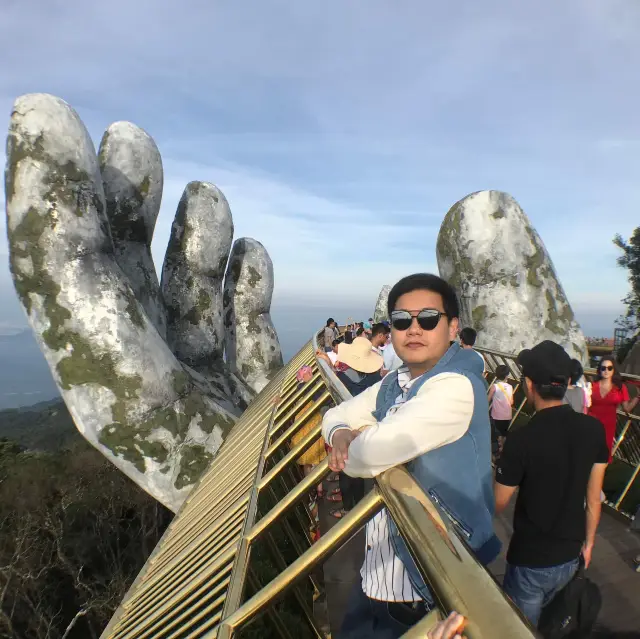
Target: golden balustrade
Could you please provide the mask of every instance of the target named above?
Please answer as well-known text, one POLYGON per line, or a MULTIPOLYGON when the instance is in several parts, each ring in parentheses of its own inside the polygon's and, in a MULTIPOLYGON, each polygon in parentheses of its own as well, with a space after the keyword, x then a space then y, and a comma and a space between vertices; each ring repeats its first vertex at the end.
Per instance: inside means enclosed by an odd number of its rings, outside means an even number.
MULTIPOLYGON (((322 563, 358 532, 380 508, 387 508, 403 537, 419 570, 434 592, 438 607, 404 635, 423 638, 434 624, 453 609, 467 617, 465 634, 468 639, 532 639, 534 634, 495 581, 404 468, 392 468, 375 479, 374 487, 352 510, 314 543, 311 532, 315 522, 309 507, 309 493, 330 473, 325 459, 305 477, 295 461, 321 437, 319 420, 323 410, 350 397, 325 361, 316 358, 317 337, 313 338, 278 374, 248 408, 232 430, 212 464, 194 488, 141 571, 101 637, 107 639, 230 639, 240 637, 328 637, 328 631, 314 613, 314 605, 323 591, 322 563), (312 366, 313 380, 300 386, 295 375, 301 365, 312 366), (314 425, 294 447, 291 438, 314 419, 314 425)), ((497 364, 508 365, 517 397, 513 425, 529 414, 520 385, 520 371, 512 355, 479 348, 487 362, 487 381, 491 381, 497 364)), ((638 422, 634 416, 621 421, 615 454, 618 459, 634 465, 636 478, 640 460, 638 422)), ((631 486, 631 481, 613 507, 619 508, 631 486)))

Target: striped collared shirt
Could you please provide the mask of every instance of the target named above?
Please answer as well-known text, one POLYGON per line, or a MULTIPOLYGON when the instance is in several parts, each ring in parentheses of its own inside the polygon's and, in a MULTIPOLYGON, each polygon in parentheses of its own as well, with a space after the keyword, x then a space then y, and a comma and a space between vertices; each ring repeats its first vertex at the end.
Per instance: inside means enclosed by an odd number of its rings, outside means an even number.
MULTIPOLYGON (((362 585, 363 591, 369 598, 386 601, 418 601, 422 598, 413 588, 409 580, 407 572, 402 562, 395 554, 392 547, 389 531, 389 517, 386 507, 373 517, 366 525, 366 542, 364 563, 361 569, 362 585)), ((396 399, 394 405, 387 411, 387 416, 396 411, 400 405, 404 403, 411 387, 419 378, 411 379, 408 369, 404 367, 398 370, 398 381, 402 392, 396 399)))

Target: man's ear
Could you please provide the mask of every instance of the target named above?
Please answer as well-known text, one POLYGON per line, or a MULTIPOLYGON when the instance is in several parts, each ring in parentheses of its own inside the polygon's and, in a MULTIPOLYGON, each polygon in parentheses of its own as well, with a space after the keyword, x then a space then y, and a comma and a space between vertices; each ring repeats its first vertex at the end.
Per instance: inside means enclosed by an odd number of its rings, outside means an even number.
POLYGON ((532 380, 527 377, 526 376, 524 380, 525 386, 526 388, 524 389, 527 396, 532 398, 534 393, 534 385, 532 381, 532 380))
POLYGON ((450 341, 455 341, 457 337, 459 328, 459 318, 453 318, 449 323, 449 335, 450 341))

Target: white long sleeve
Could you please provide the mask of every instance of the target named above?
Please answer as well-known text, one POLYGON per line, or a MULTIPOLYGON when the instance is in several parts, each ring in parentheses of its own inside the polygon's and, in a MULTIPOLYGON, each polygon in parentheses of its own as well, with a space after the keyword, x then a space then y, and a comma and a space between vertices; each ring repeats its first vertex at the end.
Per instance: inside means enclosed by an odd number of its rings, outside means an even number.
POLYGON ((333 426, 341 422, 352 428, 357 428, 363 425, 370 426, 350 444, 345 469, 348 475, 358 477, 374 477, 391 467, 405 463, 424 453, 460 439, 469 428, 474 406, 474 396, 471 382, 463 375, 456 373, 442 373, 426 381, 413 399, 400 405, 394 412, 377 423, 370 414, 375 407, 375 399, 379 387, 379 383, 353 399, 333 409, 326 414, 325 419, 334 411, 346 407, 331 420, 333 426), (365 420, 367 409, 370 416, 365 420))
POLYGON ((366 426, 370 426, 376 423, 372 413, 376 406, 376 398, 382 382, 382 381, 367 389, 358 395, 336 406, 328 411, 324 416, 322 426, 322 434, 326 442, 331 446, 331 435, 334 427, 339 426, 347 427, 356 430, 366 426))

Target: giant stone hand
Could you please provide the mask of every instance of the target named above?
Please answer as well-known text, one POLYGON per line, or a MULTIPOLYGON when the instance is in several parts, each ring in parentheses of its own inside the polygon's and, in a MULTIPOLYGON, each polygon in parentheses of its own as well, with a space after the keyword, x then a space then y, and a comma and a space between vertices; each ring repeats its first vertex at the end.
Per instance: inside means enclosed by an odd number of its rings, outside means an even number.
POLYGON ((41 93, 19 97, 14 104, 7 143, 6 192, 10 266, 17 292, 67 406, 83 436, 146 491, 175 511, 208 465, 241 412, 282 363, 280 347, 269 314, 273 285, 273 268, 265 248, 253 239, 239 239, 232 248, 233 224, 226 197, 214 185, 195 181, 186 186, 175 218, 159 284, 149 249, 161 201, 163 181, 161 158, 155 143, 144 131, 125 121, 112 125, 105 134, 97 157, 88 133, 75 111, 61 99, 41 93))
POLYGON ((463 326, 473 326, 478 332, 478 345, 510 353, 517 353, 548 338, 562 345, 571 356, 587 364, 586 340, 578 324, 545 246, 526 214, 509 194, 496 191, 481 191, 467 196, 455 204, 445 216, 438 235, 436 251, 440 275, 455 287, 460 297, 463 326))

